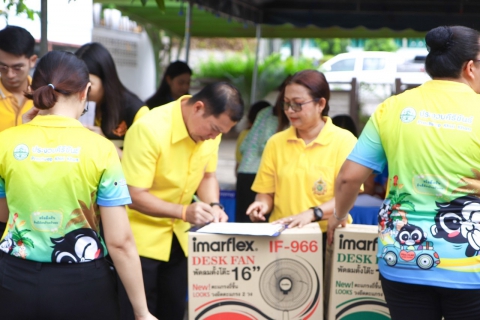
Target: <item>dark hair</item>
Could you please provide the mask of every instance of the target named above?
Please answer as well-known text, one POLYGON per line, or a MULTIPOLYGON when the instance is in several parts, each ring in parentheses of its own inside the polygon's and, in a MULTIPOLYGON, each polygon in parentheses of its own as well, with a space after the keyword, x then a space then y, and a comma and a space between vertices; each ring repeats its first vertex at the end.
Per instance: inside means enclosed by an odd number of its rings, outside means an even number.
POLYGON ((171 89, 167 81, 167 76, 172 80, 176 77, 180 75, 188 73, 188 74, 192 75, 192 71, 188 65, 184 62, 180 61, 177 61, 170 63, 165 72, 160 85, 156 92, 152 96, 146 100, 145 104, 151 109, 155 107, 160 106, 172 101, 171 89))
POLYGON ((56 51, 50 51, 40 59, 34 72, 31 85, 32 92, 26 93, 25 96, 30 99, 33 99, 35 107, 42 109, 49 109, 53 107, 57 101, 58 94, 68 96, 84 91, 89 82, 89 76, 87 67, 84 62, 70 52, 56 51))
POLYGON ((264 100, 260 100, 260 101, 255 102, 250 108, 249 112, 247 116, 248 122, 249 120, 250 125, 254 123, 258 113, 263 109, 270 106, 270 103, 264 100))
POLYGON ((332 123, 337 126, 341 128, 345 129, 349 131, 356 137, 358 137, 356 124, 355 123, 350 115, 343 114, 345 115, 338 115, 333 117, 332 119, 332 123))
POLYGON ((206 116, 212 115, 216 117, 225 112, 226 112, 232 121, 237 122, 243 117, 244 109, 244 103, 240 93, 236 87, 226 82, 214 82, 206 86, 200 91, 191 97, 188 101, 189 105, 201 100, 205 104, 206 112, 206 116))
POLYGON ((479 42, 480 36, 479 32, 471 28, 460 26, 442 26, 433 29, 428 32, 425 38, 426 44, 429 52, 425 61, 425 68, 427 73, 433 78, 459 78, 461 73, 462 68, 465 62, 477 59, 477 55, 480 50, 479 42))
POLYGON ((0 50, 1 50, 16 56, 21 56, 25 55, 28 59, 34 54, 35 40, 31 34, 25 29, 21 27, 9 25, 0 31, 0 50))
POLYGON ((291 75, 288 75, 281 84, 278 89, 279 93, 277 97, 273 111, 273 113, 278 119, 278 124, 276 132, 279 132, 285 129, 289 124, 289 120, 284 111, 284 103, 285 87, 292 77, 291 75))
POLYGON ((328 116, 329 108, 330 88, 328 83, 323 73, 316 70, 304 70, 298 72, 294 74, 290 80, 288 81, 287 85, 293 84, 297 84, 301 85, 305 87, 309 90, 310 95, 313 99, 318 101, 320 98, 324 98, 326 101, 325 107, 322 112, 321 116, 328 116))
POLYGON ((101 127, 103 132, 108 135, 117 128, 121 120, 125 117, 126 109, 126 104, 130 101, 138 101, 140 106, 144 104, 136 95, 124 87, 119 78, 114 61, 110 53, 102 44, 95 42, 84 44, 74 54, 84 61, 88 68, 89 73, 99 77, 104 88, 104 96, 101 105, 96 107, 101 109, 102 120, 101 127))

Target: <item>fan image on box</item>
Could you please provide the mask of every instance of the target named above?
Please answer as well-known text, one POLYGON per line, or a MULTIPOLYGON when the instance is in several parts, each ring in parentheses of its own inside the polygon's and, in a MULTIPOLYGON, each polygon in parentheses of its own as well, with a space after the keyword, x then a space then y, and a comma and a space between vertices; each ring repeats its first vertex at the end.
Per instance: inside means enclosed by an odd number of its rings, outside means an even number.
POLYGON ((310 273, 304 265, 295 260, 289 259, 279 259, 269 264, 262 273, 259 282, 261 294, 266 303, 275 309, 283 311, 283 320, 289 320, 289 312, 298 308, 305 304, 308 300, 312 291, 312 279, 310 273))

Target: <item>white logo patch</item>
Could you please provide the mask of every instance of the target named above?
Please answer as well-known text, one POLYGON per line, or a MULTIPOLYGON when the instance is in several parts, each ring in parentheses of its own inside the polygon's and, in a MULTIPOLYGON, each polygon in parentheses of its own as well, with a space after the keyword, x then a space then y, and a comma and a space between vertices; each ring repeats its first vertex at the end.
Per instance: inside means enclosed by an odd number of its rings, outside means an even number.
POLYGON ((408 108, 403 109, 400 115, 400 120, 405 123, 409 123, 413 121, 416 117, 416 113, 415 109, 411 107, 406 107, 408 108))
POLYGON ((25 159, 27 158, 29 154, 29 150, 28 146, 24 144, 21 144, 16 146, 13 152, 13 155, 15 159, 20 161, 25 159))

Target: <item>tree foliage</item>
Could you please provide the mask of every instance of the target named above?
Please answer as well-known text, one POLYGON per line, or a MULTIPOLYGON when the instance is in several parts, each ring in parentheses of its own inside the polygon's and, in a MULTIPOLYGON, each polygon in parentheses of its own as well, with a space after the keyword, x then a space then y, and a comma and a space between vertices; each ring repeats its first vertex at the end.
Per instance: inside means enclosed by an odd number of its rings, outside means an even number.
POLYGON ((365 42, 364 50, 367 51, 384 51, 393 52, 397 50, 398 48, 393 38, 380 38, 376 39, 367 39, 365 42))
POLYGON ((326 55, 333 56, 338 54, 341 53, 347 52, 347 48, 350 44, 350 40, 349 39, 337 38, 332 38, 330 39, 316 39, 315 41, 322 51, 323 54, 326 55))
MULTIPOLYGON (((38 12, 30 8, 26 5, 24 0, 3 0, 4 3, 6 3, 6 8, 7 10, 11 10, 13 8, 17 9, 16 10, 16 14, 18 15, 24 13, 28 16, 28 18, 32 20, 34 19, 34 15, 37 14, 38 16, 38 12)), ((8 16, 8 12, 0 10, 0 15, 7 16, 8 16)))

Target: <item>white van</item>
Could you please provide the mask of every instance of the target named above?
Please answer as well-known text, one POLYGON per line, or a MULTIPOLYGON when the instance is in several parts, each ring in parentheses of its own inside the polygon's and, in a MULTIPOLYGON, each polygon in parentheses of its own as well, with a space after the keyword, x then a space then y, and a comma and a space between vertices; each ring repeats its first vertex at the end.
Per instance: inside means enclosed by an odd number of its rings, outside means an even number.
POLYGON ((397 67, 397 58, 396 54, 392 52, 368 51, 353 51, 355 52, 341 53, 330 59, 320 66, 319 70, 323 72, 326 78, 329 83, 336 83, 351 82, 352 78, 356 77, 358 82, 373 84, 394 84, 397 67))
POLYGON ((400 78, 402 83, 411 85, 424 83, 430 79, 430 78, 422 67, 423 61, 414 61, 421 66, 418 70, 412 70, 404 68, 407 62, 404 55, 391 52, 371 51, 352 51, 354 52, 341 53, 327 61, 319 68, 325 75, 328 82, 332 84, 350 82, 355 77, 358 82, 370 84, 387 84, 394 87, 396 78, 400 78))

